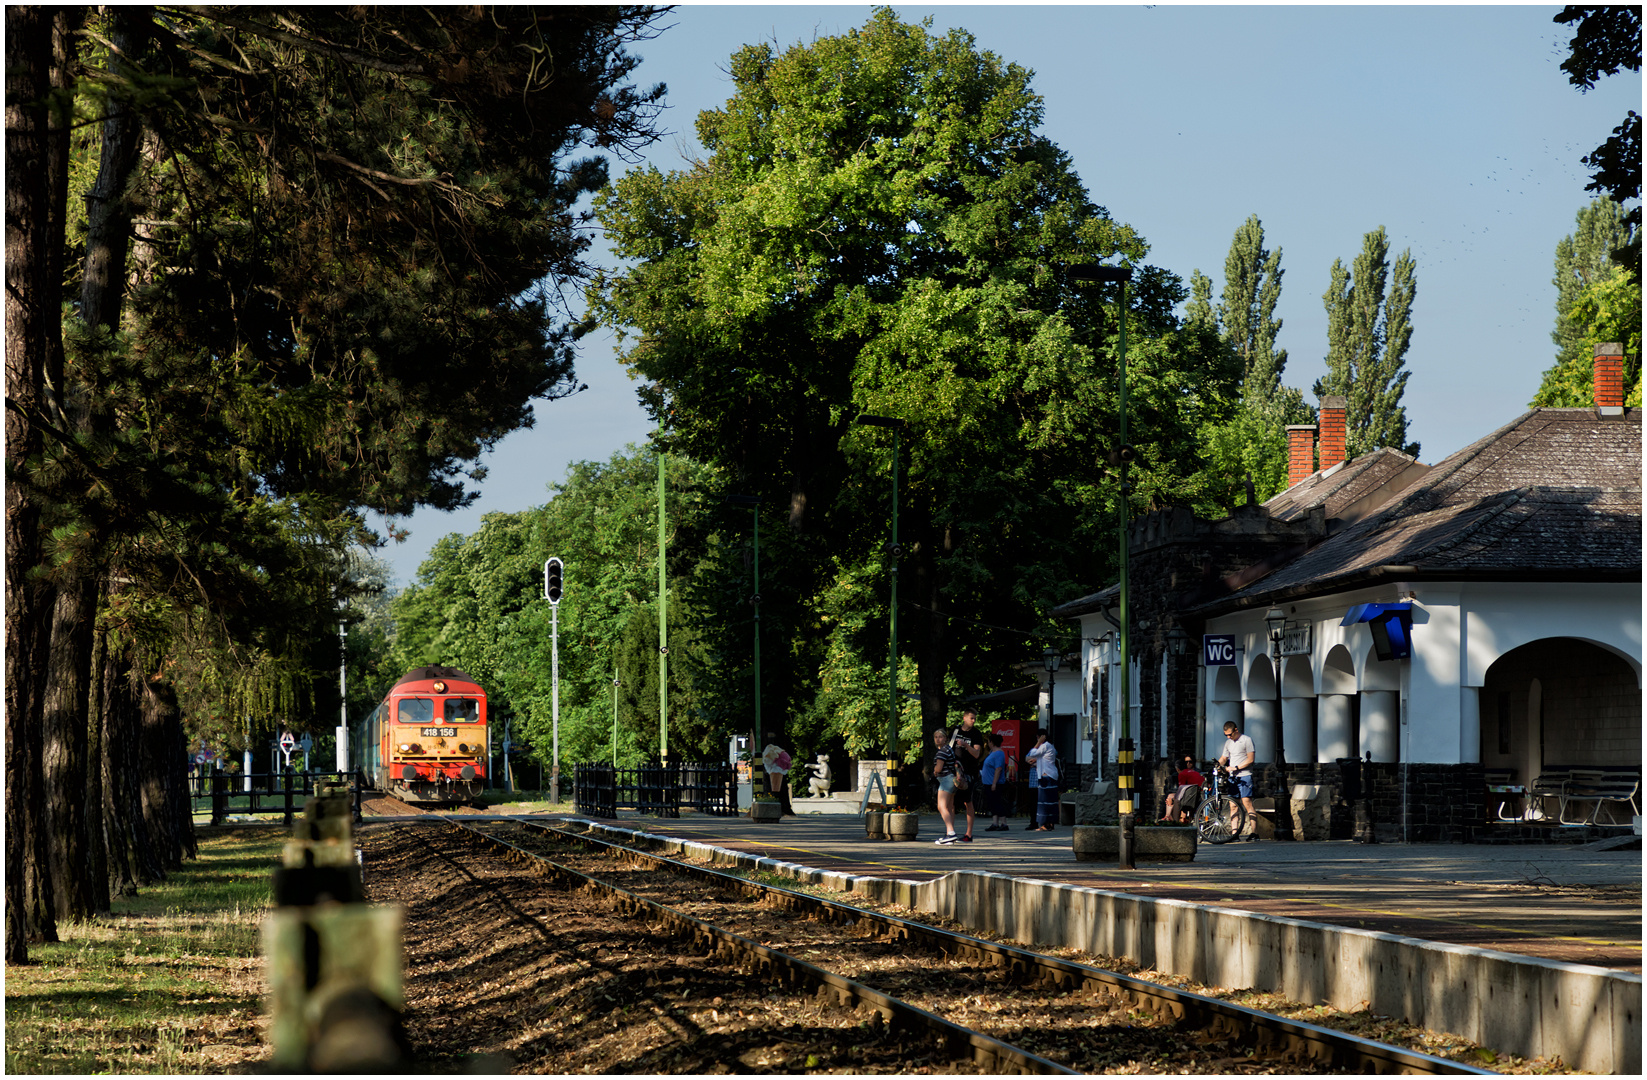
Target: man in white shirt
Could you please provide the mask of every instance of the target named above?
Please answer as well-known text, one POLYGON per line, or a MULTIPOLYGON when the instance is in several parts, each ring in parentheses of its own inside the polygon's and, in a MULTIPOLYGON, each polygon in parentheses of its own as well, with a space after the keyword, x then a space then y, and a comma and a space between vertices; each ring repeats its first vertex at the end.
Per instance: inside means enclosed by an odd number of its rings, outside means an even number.
MULTIPOLYGON (((1256 818, 1252 803, 1253 787, 1252 765, 1255 759, 1255 747, 1250 737, 1242 733, 1234 720, 1224 723, 1226 742, 1218 763, 1229 768, 1234 775, 1235 793, 1240 799, 1252 831, 1245 836, 1245 840, 1256 841, 1258 837, 1255 826, 1256 818)), ((1232 832, 1235 823, 1232 815, 1232 832)))

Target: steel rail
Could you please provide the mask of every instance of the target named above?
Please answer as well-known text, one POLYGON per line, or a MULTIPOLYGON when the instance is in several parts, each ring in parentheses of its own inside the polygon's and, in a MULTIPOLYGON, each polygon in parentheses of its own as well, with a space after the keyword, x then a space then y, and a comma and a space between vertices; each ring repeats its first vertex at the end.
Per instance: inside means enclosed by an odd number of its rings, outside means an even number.
POLYGON ((1276 1047, 1356 1073, 1408 1073, 1446 1075, 1497 1075, 1494 1071, 1384 1043, 1302 1021, 1288 1019, 1193 992, 1178 990, 1129 976, 958 933, 772 885, 765 885, 727 872, 688 863, 607 840, 540 823, 516 821, 511 824, 619 854, 623 857, 754 895, 777 898, 786 910, 827 913, 832 920, 868 921, 883 926, 888 937, 919 941, 928 949, 987 962, 1032 985, 1046 985, 1068 990, 1099 990, 1121 996, 1132 1005, 1220 1032, 1252 1032, 1258 1047, 1276 1047))
POLYGON ((524 864, 540 877, 565 879, 575 887, 594 889, 614 897, 627 915, 644 914, 677 929, 714 954, 750 960, 753 973, 774 984, 817 986, 820 996, 831 995, 840 1007, 873 1009, 877 1018, 891 1027, 930 1031, 939 1050, 950 1053, 949 1061, 972 1060, 991 1073, 1076 1075, 1076 1071, 1007 1043, 954 1024, 937 1015, 869 987, 587 875, 505 841, 468 824, 448 819, 445 824, 487 844, 510 860, 524 864), (970 1047, 970 1055, 956 1055, 950 1048, 970 1047))

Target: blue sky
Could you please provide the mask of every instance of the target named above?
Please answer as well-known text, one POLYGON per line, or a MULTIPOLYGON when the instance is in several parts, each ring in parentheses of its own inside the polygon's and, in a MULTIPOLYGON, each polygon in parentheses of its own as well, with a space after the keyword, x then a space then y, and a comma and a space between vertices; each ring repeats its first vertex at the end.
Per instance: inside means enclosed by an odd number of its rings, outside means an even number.
MULTIPOLYGON (((1068 152, 1095 202, 1139 230, 1152 247, 1147 260, 1187 278, 1198 268, 1221 289, 1223 263, 1234 230, 1253 212, 1262 219, 1268 247, 1282 250, 1281 346, 1290 353, 1284 381, 1307 391, 1324 370, 1326 321, 1321 299, 1334 258, 1351 263, 1365 233, 1383 224, 1395 253, 1410 248, 1417 265, 1417 290, 1404 405, 1424 462, 1434 462, 1520 415, 1553 358, 1553 252, 1589 196, 1581 159, 1642 101, 1641 76, 1624 72, 1581 94, 1560 69, 1572 30, 1551 20, 1560 6, 895 6, 905 21, 931 17, 934 33, 965 27, 982 47, 1030 69, 1045 104, 1044 134, 1068 152)), ((451 513, 425 510, 401 522, 412 537, 380 551, 404 585, 442 534, 474 532, 483 513, 539 506, 573 460, 603 460, 628 443, 645 442, 651 428, 607 335, 584 340, 578 373, 591 389, 566 401, 537 405, 537 427, 508 437, 484 461, 491 472, 474 507, 451 513)), ((862 26, 872 9, 864 5, 801 5, 681 6, 666 19, 662 35, 638 46, 637 82, 668 84, 667 135, 646 157, 665 171, 699 150, 693 134, 697 112, 723 103, 732 90, 724 68, 736 48, 765 39, 782 47, 862 26)))

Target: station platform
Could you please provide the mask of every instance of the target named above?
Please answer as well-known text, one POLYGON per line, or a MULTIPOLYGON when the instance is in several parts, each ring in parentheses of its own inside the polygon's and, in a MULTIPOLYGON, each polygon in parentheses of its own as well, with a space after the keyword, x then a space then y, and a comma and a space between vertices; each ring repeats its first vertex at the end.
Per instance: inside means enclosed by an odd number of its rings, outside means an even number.
MULTIPOLYGON (((987 819, 976 822, 973 843, 933 844, 944 828, 937 814, 921 815, 918 839, 898 842, 868 839, 857 813, 806 813, 805 800, 796 800, 796 814, 773 824, 683 812, 675 819, 624 813, 599 824, 701 843, 834 873, 917 881, 930 880, 964 869, 1142 895, 1630 972, 1642 971, 1642 861, 1639 840, 1621 847, 1617 840, 1585 845, 1360 844, 1349 841, 1305 842, 1260 841, 1201 846, 1191 863, 1139 863, 1137 869, 1074 860, 1067 826, 1048 833, 1027 831, 1025 818, 1012 819, 1009 832, 984 832, 987 819)), ((528 815, 532 819, 557 818, 595 820, 566 813, 528 815)))

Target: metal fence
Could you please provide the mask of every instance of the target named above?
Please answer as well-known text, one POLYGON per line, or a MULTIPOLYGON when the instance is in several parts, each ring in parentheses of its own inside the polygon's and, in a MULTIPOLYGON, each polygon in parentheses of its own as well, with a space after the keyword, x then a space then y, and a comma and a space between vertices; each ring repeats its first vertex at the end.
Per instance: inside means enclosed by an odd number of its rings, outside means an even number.
POLYGON ((306 799, 320 787, 348 787, 356 821, 360 820, 360 785, 358 774, 334 772, 231 773, 214 769, 210 774, 198 773, 190 777, 191 811, 198 812, 209 807, 212 825, 222 824, 229 814, 281 814, 285 824, 292 824, 294 812, 301 813, 306 799))
POLYGON ((733 764, 718 762, 650 762, 635 768, 619 768, 609 764, 578 764, 574 770, 574 798, 577 811, 594 817, 615 818, 621 808, 666 817, 678 817, 682 807, 718 817, 737 815, 737 773, 733 764))

